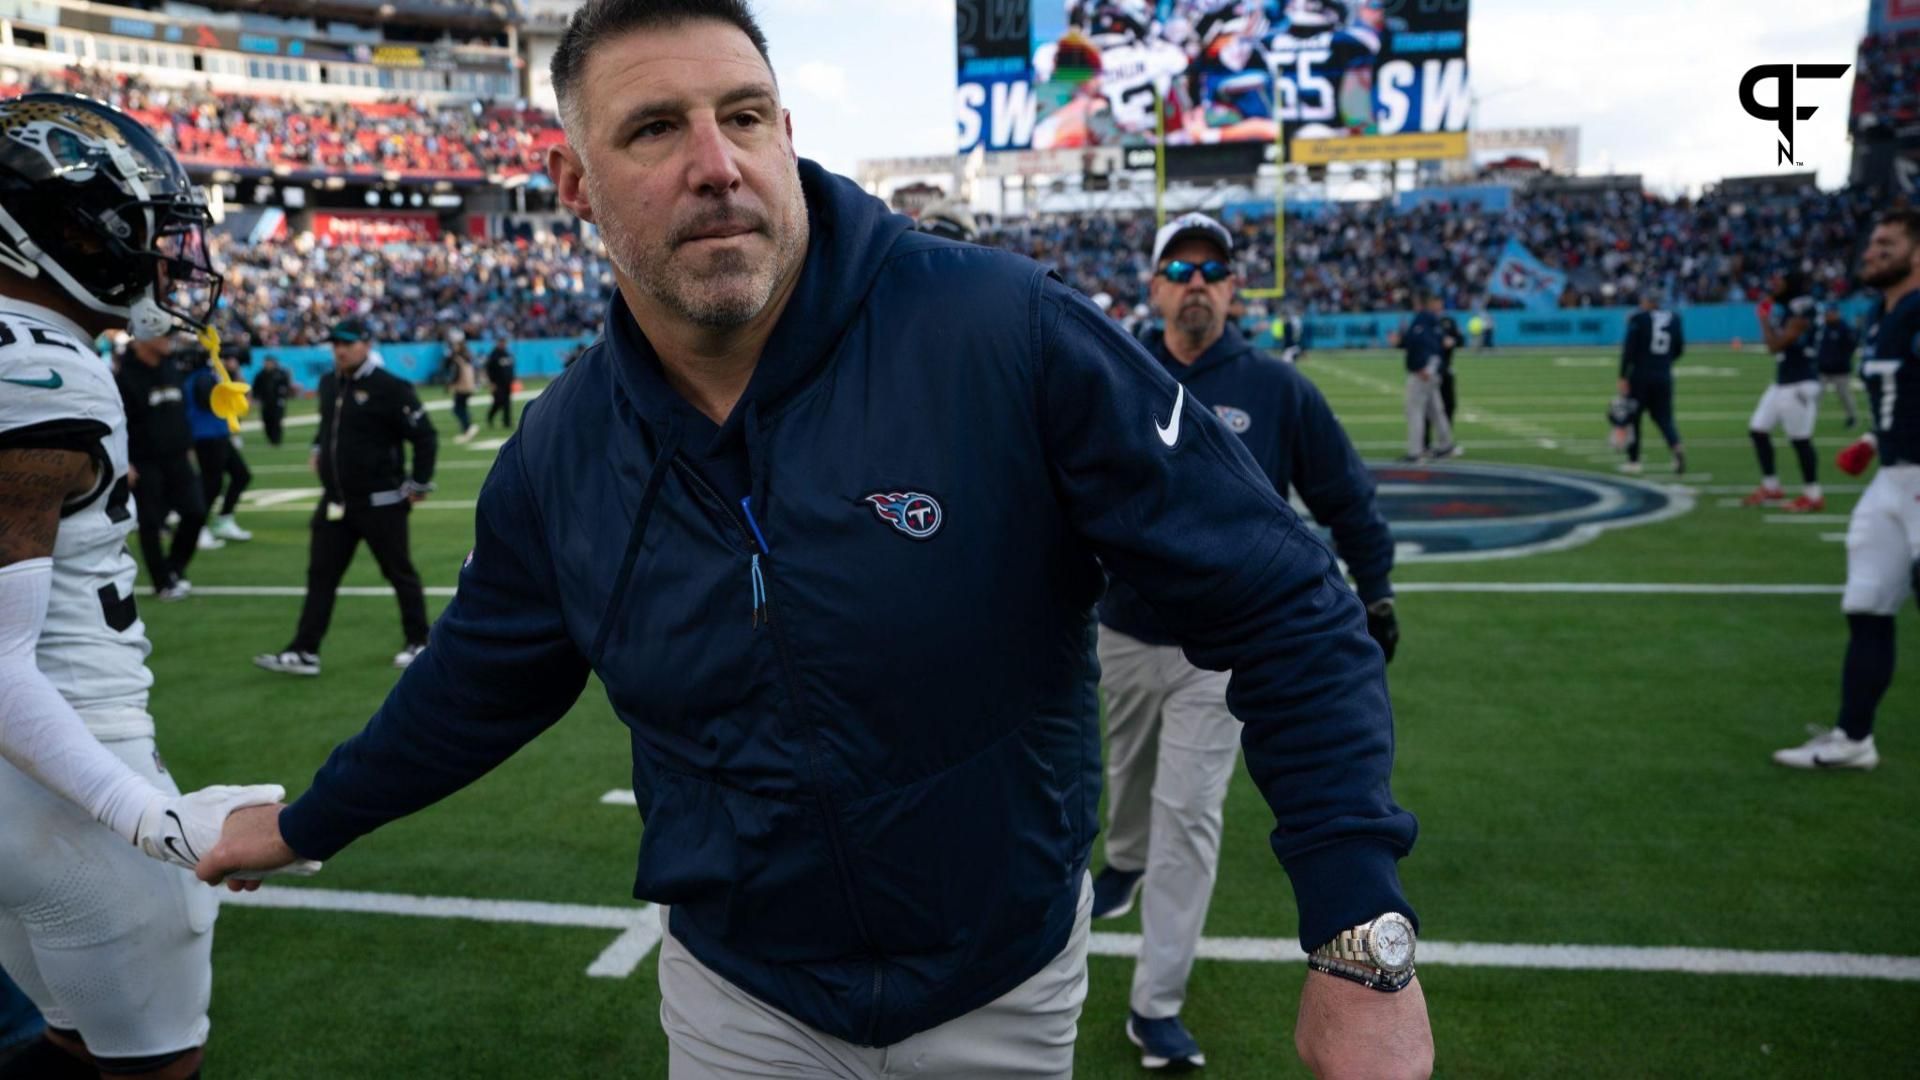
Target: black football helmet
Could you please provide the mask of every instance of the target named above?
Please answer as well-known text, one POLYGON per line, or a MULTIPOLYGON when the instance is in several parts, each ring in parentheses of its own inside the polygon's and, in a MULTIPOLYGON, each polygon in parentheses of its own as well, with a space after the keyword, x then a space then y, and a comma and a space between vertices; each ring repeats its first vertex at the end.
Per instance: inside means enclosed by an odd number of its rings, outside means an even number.
POLYGON ((1632 424, 1641 407, 1638 401, 1630 396, 1622 394, 1615 397, 1609 404, 1607 412, 1608 423, 1615 428, 1626 427, 1632 424))
POLYGON ((134 118, 95 100, 70 94, 36 93, 0 101, 0 264, 31 279, 44 277, 89 310, 124 319, 135 338, 159 337, 179 327, 202 329, 218 304, 222 283, 207 251, 205 230, 213 221, 202 192, 193 185, 177 158, 134 118))

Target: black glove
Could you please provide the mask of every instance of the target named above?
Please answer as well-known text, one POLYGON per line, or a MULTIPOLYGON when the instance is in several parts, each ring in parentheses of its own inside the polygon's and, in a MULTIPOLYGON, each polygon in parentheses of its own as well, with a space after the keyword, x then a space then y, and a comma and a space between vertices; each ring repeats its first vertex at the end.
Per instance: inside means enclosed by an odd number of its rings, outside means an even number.
POLYGON ((1382 649, 1386 661, 1390 663, 1394 658, 1399 638, 1399 628, 1393 599, 1389 597, 1375 602, 1367 606, 1367 629, 1369 634, 1382 649))

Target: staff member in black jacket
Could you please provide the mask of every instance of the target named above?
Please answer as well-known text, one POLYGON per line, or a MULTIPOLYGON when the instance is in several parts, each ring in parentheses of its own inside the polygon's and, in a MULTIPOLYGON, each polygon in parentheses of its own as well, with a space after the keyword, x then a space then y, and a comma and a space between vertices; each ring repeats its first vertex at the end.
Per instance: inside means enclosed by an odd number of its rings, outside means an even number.
POLYGON ((1847 323, 1838 304, 1828 304, 1821 322, 1814 330, 1813 349, 1823 391, 1831 391, 1837 394, 1845 410, 1845 428, 1851 429, 1859 422, 1852 388, 1853 374, 1853 359, 1859 344, 1859 338, 1853 327, 1847 323))
POLYGON ((406 646, 393 658, 395 667, 406 668, 426 645, 429 630, 421 581, 409 554, 408 519, 411 505, 424 500, 431 490, 438 438, 411 384, 370 361, 371 333, 364 321, 349 318, 334 325, 329 336, 334 355, 334 370, 322 378, 319 389, 320 421, 312 451, 314 466, 324 486, 323 500, 313 519, 307 591, 295 638, 282 652, 258 655, 254 662, 267 670, 309 676, 320 674, 319 647, 329 624, 338 586, 360 542, 364 539, 397 596, 406 646), (413 469, 406 473, 403 443, 413 446, 413 469))
POLYGON ((260 368, 251 383, 252 399, 259 406, 263 428, 270 444, 277 447, 282 443, 286 403, 291 398, 294 388, 289 373, 270 355, 262 359, 260 368))
POLYGON ((485 371, 492 390, 492 402, 487 415, 487 426, 492 427, 496 414, 508 430, 513 429, 512 397, 516 363, 506 338, 497 339, 485 365, 485 371))
POLYGON ((128 419, 129 478, 135 499, 142 556, 157 597, 167 601, 185 599, 192 586, 185 576, 207 516, 200 480, 188 458, 193 440, 185 399, 186 365, 170 339, 131 340, 117 363, 116 379, 128 419), (169 512, 179 515, 170 546, 163 546, 162 531, 169 512))

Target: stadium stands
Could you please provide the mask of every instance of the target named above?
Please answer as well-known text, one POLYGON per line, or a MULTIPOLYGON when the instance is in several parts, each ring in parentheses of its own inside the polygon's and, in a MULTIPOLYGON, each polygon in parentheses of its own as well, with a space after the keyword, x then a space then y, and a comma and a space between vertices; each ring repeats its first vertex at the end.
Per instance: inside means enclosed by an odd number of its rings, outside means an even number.
POLYGON ((245 247, 225 237, 215 239, 215 259, 227 269, 227 308, 223 333, 241 332, 255 346, 314 344, 325 341, 327 327, 338 318, 355 314, 368 320, 380 341, 441 341, 451 329, 461 329, 472 339, 565 337, 597 331, 612 282, 611 270, 597 242, 562 235, 523 241, 479 241, 448 236, 430 245, 392 245, 380 248, 318 244, 308 235, 286 242, 245 247))
POLYGON ((409 102, 342 103, 248 96, 155 86, 135 76, 71 67, 50 76, 36 76, 26 85, 0 85, 0 97, 31 90, 63 90, 86 94, 124 108, 150 126, 193 170, 220 168, 243 175, 273 172, 285 176, 379 177, 389 173, 408 178, 482 182, 543 171, 546 148, 563 138, 557 118, 539 111, 473 105, 432 108, 409 102))
MULTIPOLYGON (((1520 195, 1505 214, 1433 202, 1400 212, 1382 203, 1333 203, 1325 212, 1288 219, 1288 303, 1309 313, 1408 309, 1414 291, 1437 290, 1454 309, 1482 306, 1486 281, 1508 237, 1520 238, 1543 261, 1570 274, 1562 307, 1621 305, 1649 286, 1687 304, 1759 299, 1770 270, 1797 261, 1828 297, 1846 297, 1854 244, 1871 218, 1871 199, 1857 191, 1825 192, 1807 189, 1756 201, 1710 193, 1696 200, 1610 193, 1599 197, 1520 195)), ((1071 284, 1089 295, 1105 292, 1127 308, 1146 301, 1150 216, 1073 215, 1002 223, 983 231, 981 242, 1009 248, 1060 268, 1071 284)), ((1239 265, 1244 281, 1271 282, 1274 236, 1271 221, 1240 221, 1239 265)))
POLYGON ((1856 135, 1879 136, 1900 132, 1911 134, 1920 130, 1920 29, 1869 35, 1862 41, 1858 55, 1852 112, 1853 130, 1856 135))

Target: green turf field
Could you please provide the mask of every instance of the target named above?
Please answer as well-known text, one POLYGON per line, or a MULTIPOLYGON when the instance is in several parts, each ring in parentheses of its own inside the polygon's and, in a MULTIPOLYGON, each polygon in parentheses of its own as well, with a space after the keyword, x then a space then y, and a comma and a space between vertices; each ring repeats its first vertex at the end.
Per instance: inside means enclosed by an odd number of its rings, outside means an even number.
MULTIPOLYGON (((1844 579, 1844 521, 1862 486, 1830 465, 1843 440, 1837 402, 1825 403, 1818 436, 1829 508, 1811 522, 1730 506, 1757 478, 1744 424, 1773 366, 1763 354, 1699 347, 1682 364, 1677 406, 1692 458, 1689 511, 1658 523, 1615 529, 1571 550, 1477 562, 1406 562, 1398 571, 1404 639, 1391 673, 1399 730, 1396 796, 1421 817, 1421 841, 1401 869, 1433 953, 1421 966, 1437 1044, 1437 1075, 1455 1077, 1919 1076, 1920 913, 1920 636, 1903 613, 1902 671, 1883 709, 1882 768, 1870 774, 1806 775, 1775 768, 1767 755, 1834 717, 1845 628, 1833 588, 1844 579), (1567 945, 1893 955, 1898 978, 1682 973, 1667 954, 1590 953, 1642 957, 1653 971, 1543 968, 1541 950, 1511 950, 1509 967, 1448 963, 1440 945, 1567 945), (1801 593, 1699 592, 1699 585, 1821 587, 1801 593), (1670 585, 1666 592, 1576 591, 1571 586, 1670 585), (1541 592, 1474 590, 1473 584, 1534 583, 1541 592)), ((629 896, 639 824, 632 808, 601 804, 602 794, 629 787, 626 735, 592 687, 573 715, 479 785, 351 847, 291 899, 310 907, 349 907, 346 890, 415 914, 228 907, 218 933, 209 1078, 660 1076, 665 1070, 651 957, 635 959, 647 925, 629 896), (416 897, 517 902, 445 917, 455 906, 416 897)), ((304 461, 309 428, 294 427, 279 451, 249 438, 256 493, 240 517, 257 539, 199 556, 189 574, 201 594, 179 605, 141 604, 153 637, 160 743, 183 786, 275 779, 297 793, 334 744, 359 728, 396 677, 389 660, 402 643, 391 598, 343 595, 317 681, 267 675, 248 658, 286 645, 297 613, 313 484, 304 461), (283 595, 214 595, 218 587, 281 587, 283 595)), ((1610 353, 1559 350, 1459 355, 1463 461, 1613 474, 1602 415, 1615 381, 1610 353)), ((1297 1077, 1291 1033, 1302 969, 1295 961, 1201 959, 1184 1016, 1218 1077, 1297 1077)), ((1272 820, 1243 774, 1233 787, 1209 938, 1291 939, 1296 927, 1289 886, 1264 841, 1272 820)), ((1369 461, 1391 461, 1404 441, 1397 356, 1319 353, 1306 364, 1369 461)), ((439 610, 470 543, 473 500, 493 455, 444 441, 439 494, 414 514, 414 554, 439 610)), ((1079 1076, 1124 1078, 1141 1072, 1122 1031, 1131 961, 1096 955, 1080 1034, 1079 1076)), ((1649 482, 1670 483, 1666 455, 1649 425, 1649 482)), ((380 586, 371 558, 361 555, 346 584, 380 586)), ((1767 962, 1802 971, 1814 961, 1774 955, 1767 962)), ((1135 916, 1094 928, 1136 934, 1135 916)), ((1783 439, 1782 471, 1797 473, 1783 439)))

